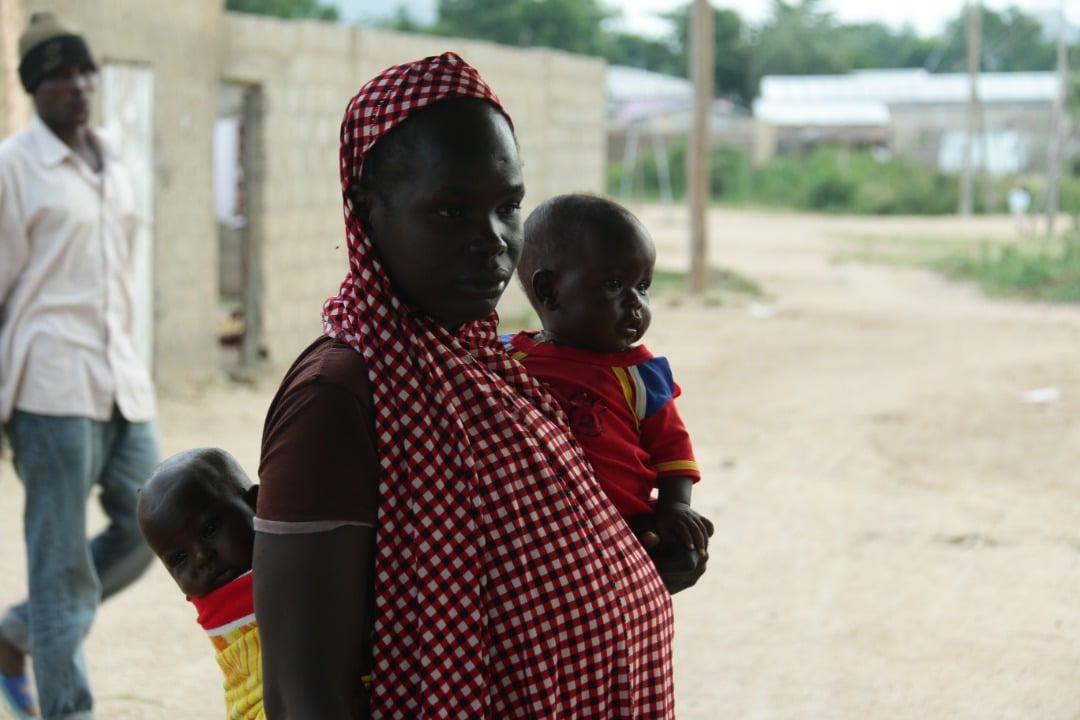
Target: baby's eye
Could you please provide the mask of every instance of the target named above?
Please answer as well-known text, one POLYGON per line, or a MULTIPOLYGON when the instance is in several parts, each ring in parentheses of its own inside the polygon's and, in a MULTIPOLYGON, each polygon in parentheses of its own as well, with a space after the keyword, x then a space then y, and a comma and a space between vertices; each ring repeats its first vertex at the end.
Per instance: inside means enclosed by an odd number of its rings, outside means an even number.
POLYGON ((211 538, 215 535, 218 528, 216 522, 207 522, 203 527, 202 533, 202 537, 207 539, 211 538))
POLYGON ((184 562, 187 558, 187 554, 183 552, 178 552, 167 556, 166 561, 167 566, 171 568, 175 568, 184 562))
POLYGON ((460 207, 445 207, 447 208, 442 208, 437 211, 440 216, 451 219, 455 219, 463 217, 464 213, 464 209, 460 207))
POLYGON ((604 288, 609 290, 616 291, 621 290, 623 286, 623 281, 619 278, 610 278, 604 281, 604 288))
POLYGON ((643 281, 636 286, 637 291, 642 294, 647 294, 648 289, 651 285, 651 281, 643 281))

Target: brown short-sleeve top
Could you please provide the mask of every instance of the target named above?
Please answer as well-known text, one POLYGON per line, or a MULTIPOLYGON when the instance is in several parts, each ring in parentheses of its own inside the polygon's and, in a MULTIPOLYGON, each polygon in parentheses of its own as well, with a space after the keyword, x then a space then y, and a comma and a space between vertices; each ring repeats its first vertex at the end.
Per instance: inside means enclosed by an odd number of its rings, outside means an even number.
POLYGON ((339 341, 322 336, 304 350, 284 377, 265 419, 259 474, 260 487, 255 522, 255 531, 272 534, 325 532, 345 525, 377 525, 378 459, 371 394, 366 364, 359 352, 339 341))

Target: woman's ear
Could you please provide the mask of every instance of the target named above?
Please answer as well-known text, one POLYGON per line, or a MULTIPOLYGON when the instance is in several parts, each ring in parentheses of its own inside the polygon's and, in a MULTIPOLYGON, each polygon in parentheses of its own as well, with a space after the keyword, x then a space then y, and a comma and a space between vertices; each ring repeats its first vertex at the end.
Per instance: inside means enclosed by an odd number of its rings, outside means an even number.
POLYGON ((555 274, 552 270, 544 268, 540 268, 535 270, 531 278, 533 293, 542 306, 548 310, 554 310, 558 308, 555 274))
POLYGON ((366 224, 370 218, 370 205, 368 193, 362 187, 359 183, 353 183, 349 188, 347 192, 357 218, 362 222, 366 224))

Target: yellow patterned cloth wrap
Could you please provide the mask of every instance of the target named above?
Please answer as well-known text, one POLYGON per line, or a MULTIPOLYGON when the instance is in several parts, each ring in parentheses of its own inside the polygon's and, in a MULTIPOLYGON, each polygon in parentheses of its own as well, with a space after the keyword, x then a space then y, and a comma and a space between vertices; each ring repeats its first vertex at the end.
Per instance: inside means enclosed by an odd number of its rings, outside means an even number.
POLYGON ((199 612, 198 621, 207 633, 214 648, 217 662, 223 673, 226 713, 227 720, 261 720, 265 719, 262 698, 261 643, 254 615, 251 584, 251 573, 249 572, 201 598, 189 598, 199 612))

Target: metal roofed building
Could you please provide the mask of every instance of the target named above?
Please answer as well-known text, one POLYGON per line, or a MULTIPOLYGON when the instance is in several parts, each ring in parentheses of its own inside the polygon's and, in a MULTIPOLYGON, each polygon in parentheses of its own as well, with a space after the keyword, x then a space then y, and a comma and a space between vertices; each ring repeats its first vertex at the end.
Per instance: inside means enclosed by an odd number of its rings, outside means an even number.
MULTIPOLYGON (((967 135, 967 113, 971 79, 966 73, 932 74, 920 69, 856 71, 845 75, 821 76, 767 76, 761 80, 761 94, 752 107, 755 120, 755 160, 762 163, 776 153, 801 151, 819 144, 844 144, 880 147, 946 172, 956 172, 960 167, 967 135)), ((982 110, 973 148, 973 162, 996 175, 1041 170, 1045 165, 1053 130, 1053 107, 1060 85, 1055 72, 1020 72, 1016 73, 979 73, 975 86, 982 110)))
MULTIPOLYGON (((637 168, 642 159, 641 143, 647 143, 663 185, 669 181, 666 157, 671 147, 687 139, 691 129, 694 94, 693 84, 689 79, 626 66, 608 65, 605 76, 607 117, 607 150, 609 162, 620 161, 626 166, 637 168)), ((748 110, 722 98, 713 100, 710 118, 711 141, 713 145, 731 145, 748 151, 753 145, 753 123, 748 110)), ((623 179, 632 182, 635 173, 628 173, 623 179)), ((662 194, 667 198, 671 191, 662 187, 662 194)), ((629 193, 631 188, 625 185, 622 193, 629 193)))

